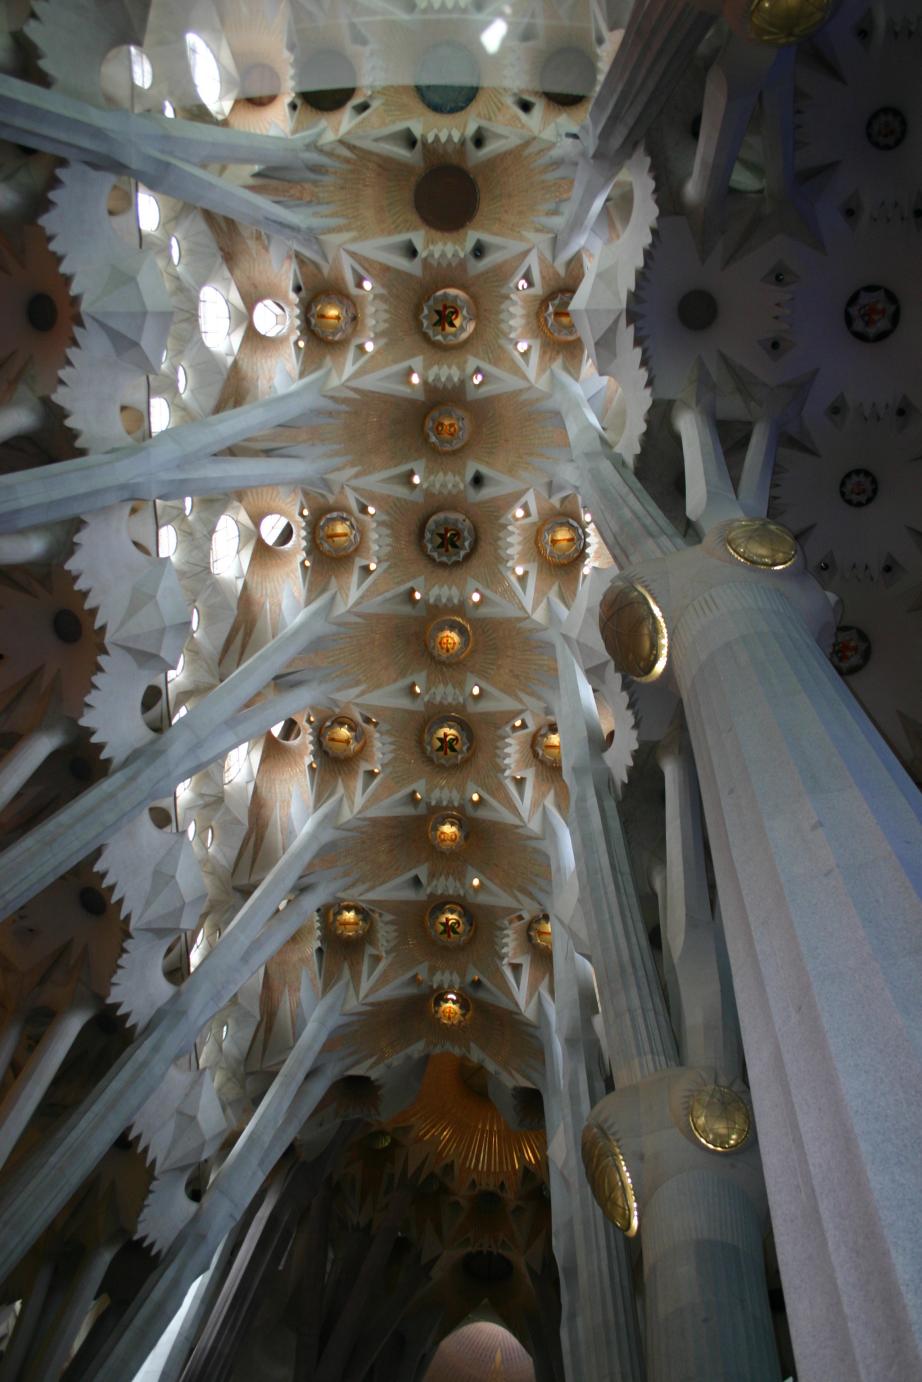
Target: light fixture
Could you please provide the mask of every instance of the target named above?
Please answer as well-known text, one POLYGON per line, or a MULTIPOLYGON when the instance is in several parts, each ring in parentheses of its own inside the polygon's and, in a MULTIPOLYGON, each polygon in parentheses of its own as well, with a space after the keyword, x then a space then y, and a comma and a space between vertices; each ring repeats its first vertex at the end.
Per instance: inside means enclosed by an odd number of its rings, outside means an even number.
POLYGON ((362 347, 365 352, 369 354, 373 352, 375 348, 374 340, 369 339, 364 341, 362 347))
POLYGON ((417 589, 413 589, 411 593, 411 597, 413 601, 418 601, 422 599, 422 593, 417 589))
POLYGON ((372 281, 367 276, 361 280, 361 286, 364 291, 369 292, 373 289, 374 285, 372 281))
POLYGON ((296 341, 296 346, 300 349, 304 349, 306 344, 304 338, 299 337, 296 341))
POLYGON ((526 340, 518 340, 515 347, 517 352, 524 355, 529 349, 529 342, 526 340))
POLYGON ((365 513, 369 516, 374 516, 376 513, 376 508, 372 505, 366 505, 365 509, 365 513))
POLYGON ((591 511, 585 510, 583 516, 585 522, 589 524, 592 520, 592 516, 591 511))
POLYGON ((310 568, 311 562, 308 557, 303 557, 303 564, 306 568, 310 568))
POLYGON ((420 382, 420 374, 415 370, 411 370, 409 374, 409 382, 411 386, 418 386, 420 382))
POLYGON ((514 511, 514 516, 516 519, 520 519, 524 517, 526 512, 523 507, 519 506, 514 511))
POLYGON ((471 377, 473 385, 478 386, 484 381, 484 375, 482 371, 476 368, 471 377))
POLYGON ((303 517, 308 517, 310 513, 309 507, 303 506, 301 512, 303 517))
POLYGON ((481 687, 476 683, 471 690, 471 695, 474 697, 479 697, 481 694, 481 687))
POLYGON ((513 728, 518 729, 522 728, 524 724, 524 720, 520 718, 513 722, 513 728))
POLYGON ((475 590, 471 595, 470 599, 472 603, 476 604, 480 603, 482 599, 482 595, 479 590, 475 590))
POLYGON ((411 475, 411 483, 414 485, 419 485, 421 482, 421 478, 419 474, 414 471, 411 475))
POLYGON ((476 805, 480 803, 481 797, 479 793, 475 791, 471 794, 470 799, 472 804, 476 805))
POLYGON ((418 790, 414 790, 412 794, 412 798, 414 802, 418 803, 423 800, 422 795, 418 790))
POLYGON ((514 572, 516 576, 520 577, 525 574, 525 567, 522 565, 516 565, 514 568, 514 572))
POLYGON ((474 889, 479 889, 481 886, 481 879, 478 877, 474 877, 471 881, 471 887, 474 889))
POLYGON ((528 279, 523 277, 518 280, 517 287, 518 291, 526 291, 530 286, 528 279))
POLYGON ((411 687, 411 691, 414 696, 417 696, 421 694, 421 688, 418 684, 414 682, 411 687))
POLYGON ((487 53, 494 54, 498 51, 508 31, 508 25, 505 19, 497 18, 480 33, 480 40, 487 53))
POLYGON ((368 563, 367 568, 369 572, 373 572, 377 570, 377 563, 373 561, 368 563))

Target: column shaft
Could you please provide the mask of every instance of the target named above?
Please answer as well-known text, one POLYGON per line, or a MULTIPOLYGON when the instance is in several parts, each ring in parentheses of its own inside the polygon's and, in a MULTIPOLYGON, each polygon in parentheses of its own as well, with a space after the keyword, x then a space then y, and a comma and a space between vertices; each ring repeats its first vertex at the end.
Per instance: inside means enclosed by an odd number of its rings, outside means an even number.
POLYGON ((666 1180, 643 1207, 642 1231, 645 1289, 647 1382, 779 1382, 780 1371, 768 1302, 759 1216, 749 1197, 726 1175, 690 1170, 666 1180))
POLYGON ((759 1129, 763 1161, 801 1382, 854 1382, 922 1375, 922 1266, 915 1228, 922 1220, 918 1149, 922 1142, 922 945, 922 808, 918 792, 815 643, 801 615, 777 588, 741 581, 701 595, 685 608, 672 634, 673 659, 695 751, 759 1129))

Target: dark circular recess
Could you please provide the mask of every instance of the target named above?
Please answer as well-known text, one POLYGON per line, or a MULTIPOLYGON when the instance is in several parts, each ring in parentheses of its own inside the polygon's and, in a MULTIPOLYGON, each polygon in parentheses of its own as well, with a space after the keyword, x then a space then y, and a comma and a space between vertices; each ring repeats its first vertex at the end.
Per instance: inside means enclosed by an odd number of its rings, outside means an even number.
POLYGON ((414 189, 414 207, 422 222, 437 231, 450 232, 459 230, 470 223, 477 213, 480 197, 477 182, 465 168, 453 164, 445 164, 430 169, 419 178, 414 189))
POLYGON ((866 284, 855 290, 848 299, 844 311, 844 318, 847 329, 854 338, 864 343, 877 343, 886 339, 896 330, 900 320, 901 310, 898 298, 889 288, 879 284, 866 284))
POLYGON ((871 642, 867 634, 856 626, 839 625, 836 630, 830 656, 833 666, 843 676, 850 676, 862 670, 870 661, 872 650, 871 642))
POLYGON ((60 609, 54 614, 52 622, 54 633, 60 641, 69 644, 75 644, 81 639, 83 630, 80 619, 73 611, 66 609, 60 609))
POLYGON ((26 306, 26 315, 29 323, 34 330, 45 333, 51 331, 56 326, 58 319, 58 308, 53 298, 48 293, 40 292, 31 296, 26 306))
POLYGON ((876 498, 879 486, 876 476, 868 470, 863 468, 855 468, 845 473, 840 481, 839 488, 840 496, 847 505, 858 508, 867 506, 876 498))
POLYGON ((80 889, 79 896, 79 902, 84 911, 95 917, 103 916, 107 909, 106 897, 96 888, 89 885, 80 889))
POLYGON ((503 1254, 487 1250, 467 1252, 462 1259, 463 1269, 468 1276, 477 1281, 484 1282, 502 1282, 511 1279, 514 1269, 511 1260, 503 1254))
POLYGON ((904 142, 907 132, 907 118, 899 108, 884 106, 871 113, 866 124, 866 136, 870 144, 876 149, 883 151, 893 150, 904 142))
POLYGON ((316 50, 310 54, 301 75, 303 84, 301 92, 302 99, 315 109, 324 112, 331 112, 342 108, 351 100, 355 93, 357 82, 357 75, 353 64, 347 55, 336 50, 316 50))
POLYGON ((718 317, 718 302, 709 291, 701 289, 693 289, 684 294, 678 302, 677 313, 681 324, 687 329, 693 331, 702 331, 711 327, 718 317))
POLYGON ((421 101, 430 109, 439 114, 455 114, 470 106, 478 94, 480 83, 480 69, 475 55, 462 45, 451 40, 435 44, 422 55, 416 70, 415 89, 421 101))
POLYGON ((242 99, 254 107, 264 107, 273 103, 281 93, 281 80, 275 68, 266 63, 259 62, 249 65, 242 73, 240 86, 242 99))
POLYGON ((576 47, 563 47, 549 54, 542 66, 540 77, 540 87, 543 95, 554 104, 566 107, 577 105, 587 97, 594 89, 597 75, 595 61, 583 50, 576 47))

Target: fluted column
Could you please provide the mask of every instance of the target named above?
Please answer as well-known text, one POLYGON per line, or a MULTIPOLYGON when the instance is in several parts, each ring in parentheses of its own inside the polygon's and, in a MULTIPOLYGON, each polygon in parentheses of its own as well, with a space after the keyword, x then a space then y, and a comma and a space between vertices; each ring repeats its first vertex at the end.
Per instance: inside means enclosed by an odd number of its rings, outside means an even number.
POLYGON ((648 1382, 779 1382, 780 1372, 766 1291, 762 1224, 750 1197, 726 1175, 699 1169, 685 1171, 665 1181, 644 1205, 642 1222, 648 1382))
POLYGON ((579 889, 579 906, 600 991, 602 1019, 614 1083, 620 1087, 678 1062, 677 1049, 640 908, 627 847, 603 751, 603 737, 591 688, 568 647, 558 638, 559 720, 563 749, 563 771, 570 795, 567 825, 579 889))
POLYGON ((693 1067, 715 1067, 727 1078, 740 1074, 740 1044, 734 1004, 719 963, 716 927, 712 915, 707 880, 700 797, 685 721, 674 726, 661 743, 657 756, 664 775, 666 827, 666 865, 662 882, 661 927, 667 988, 682 1064, 693 1067))
MULTIPOLYGON (((922 1375, 922 1263, 910 1225, 922 1221, 922 1193, 917 1150, 922 1143, 922 946, 922 797, 814 640, 831 638, 831 609, 789 534, 761 519, 718 525, 698 547, 625 573, 655 596, 669 633, 667 671, 682 697, 698 771, 752 1091, 792 1336, 801 1382, 878 1382, 878 1378, 922 1375)), ((625 645, 608 629, 611 653, 622 657, 625 645)))
POLYGON ((567 431, 571 455, 569 465, 574 485, 616 563, 622 566, 684 547, 684 541, 640 483, 627 463, 608 443, 577 381, 556 367, 553 372, 554 402, 560 413, 567 431))
POLYGON ((560 1276, 561 1302, 561 1343, 568 1382, 642 1382, 644 1374, 630 1260, 625 1240, 598 1211, 582 1169, 580 1140, 584 1123, 604 1088, 599 1075, 593 1080, 588 1058, 597 1045, 581 992, 591 980, 588 963, 577 955, 565 930, 558 925, 553 936, 554 1000, 542 994, 541 1027, 545 1050, 545 1118, 549 1143, 548 1164, 550 1181, 554 1251, 560 1276))
POLYGON ((818 648, 810 632, 778 590, 736 586, 700 598, 686 609, 674 636, 675 662, 698 764, 752 1086, 763 1132, 764 1161, 794 1344, 804 1382, 855 1382, 922 1372, 922 1265, 906 1234, 907 1224, 922 1218, 922 1189, 914 1150, 922 1141, 922 1046, 918 1001, 922 985, 922 811, 918 792, 818 648))

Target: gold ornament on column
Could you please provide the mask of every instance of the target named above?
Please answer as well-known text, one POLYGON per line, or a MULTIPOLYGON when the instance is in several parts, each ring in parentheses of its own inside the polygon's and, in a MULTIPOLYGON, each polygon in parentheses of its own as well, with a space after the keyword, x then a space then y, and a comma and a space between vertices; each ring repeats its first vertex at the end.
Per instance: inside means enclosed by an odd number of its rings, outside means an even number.
POLYGON ((788 529, 767 519, 755 518, 745 518, 734 521, 726 531, 725 540, 728 551, 742 563, 766 570, 778 571, 789 567, 796 559, 798 550, 796 540, 788 529))
POLYGON ((647 591, 633 583, 625 581, 613 584, 606 592, 600 604, 600 629, 604 643, 617 671, 640 682, 652 682, 660 676, 666 664, 668 653, 668 636, 664 619, 659 607, 647 591))
POLYGON ((832 7, 831 0, 749 0, 749 27, 752 38, 769 45, 782 46, 797 42, 813 34, 827 20, 832 7))
POLYGON ((610 1135, 595 1123, 589 1122, 584 1126, 581 1142, 582 1155, 586 1176, 593 1194, 606 1217, 628 1237, 635 1237, 639 1226, 639 1213, 630 1174, 618 1145, 610 1135))
POLYGON ((743 1099, 732 1089, 718 1085, 710 1085, 697 1091, 692 1100, 689 1112, 689 1122, 694 1135, 701 1144, 710 1150, 721 1153, 739 1150, 748 1140, 751 1129, 751 1117, 749 1109, 743 1099))

